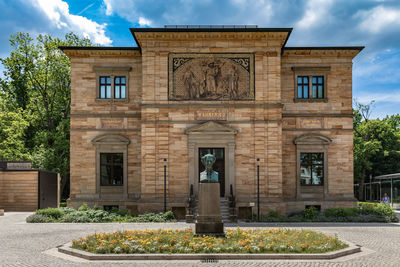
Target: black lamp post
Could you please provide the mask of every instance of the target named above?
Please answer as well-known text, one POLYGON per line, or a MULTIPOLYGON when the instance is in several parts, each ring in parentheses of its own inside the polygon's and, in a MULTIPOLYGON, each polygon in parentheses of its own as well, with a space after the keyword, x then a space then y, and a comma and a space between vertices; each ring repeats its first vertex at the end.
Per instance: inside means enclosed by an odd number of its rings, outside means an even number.
POLYGON ((257 218, 259 222, 260 220, 260 188, 259 171, 259 163, 260 159, 258 157, 257 160, 257 218))
POLYGON ((164 158, 164 214, 167 210, 167 207, 166 203, 167 199, 166 180, 166 164, 167 160, 168 159, 164 158))

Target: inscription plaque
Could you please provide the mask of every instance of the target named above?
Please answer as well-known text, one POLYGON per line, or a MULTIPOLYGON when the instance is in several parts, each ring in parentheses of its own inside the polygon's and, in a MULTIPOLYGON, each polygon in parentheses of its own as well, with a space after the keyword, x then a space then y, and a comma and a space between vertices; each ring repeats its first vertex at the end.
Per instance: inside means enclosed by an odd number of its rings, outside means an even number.
POLYGON ((322 120, 320 119, 300 119, 300 128, 322 128, 322 120))
POLYGON ((254 55, 249 53, 232 53, 228 54, 218 53, 211 54, 197 53, 188 53, 182 54, 170 53, 168 70, 169 72, 169 90, 168 94, 169 100, 254 100, 254 55))
POLYGON ((195 119, 198 120, 227 120, 227 112, 224 110, 208 110, 204 111, 196 111, 195 115, 195 119))
POLYGON ((101 128, 114 129, 123 128, 123 120, 121 119, 102 119, 101 122, 101 128))

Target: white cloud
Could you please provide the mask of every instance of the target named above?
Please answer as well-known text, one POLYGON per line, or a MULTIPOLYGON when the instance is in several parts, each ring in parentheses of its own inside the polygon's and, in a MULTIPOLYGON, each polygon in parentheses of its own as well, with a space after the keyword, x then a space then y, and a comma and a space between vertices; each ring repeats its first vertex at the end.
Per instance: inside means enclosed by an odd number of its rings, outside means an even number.
POLYGON ((106 9, 105 10, 106 15, 109 16, 113 14, 113 11, 112 0, 104 0, 104 4, 106 9))
POLYGON ((297 27, 305 29, 311 28, 315 26, 321 26, 321 25, 326 23, 326 21, 331 19, 331 16, 329 12, 333 2, 332 0, 309 0, 305 6, 305 10, 306 10, 303 16, 297 23, 297 27))
POLYGON ((369 103, 374 100, 377 103, 383 103, 381 102, 388 103, 395 103, 400 104, 400 87, 399 89, 392 91, 394 92, 389 92, 385 91, 380 93, 364 93, 356 97, 355 98, 356 101, 360 103, 369 103))
POLYGON ((139 21, 138 22, 141 28, 142 27, 147 26, 151 26, 152 23, 151 20, 147 19, 144 17, 139 17, 139 21))
POLYGON ((73 32, 80 34, 90 39, 95 43, 102 45, 110 45, 113 41, 108 37, 106 36, 105 31, 107 24, 100 24, 85 17, 76 15, 70 14, 69 9, 69 5, 65 2, 61 0, 29 0, 35 7, 42 11, 56 28, 61 29, 66 29, 73 32))
POLYGON ((139 24, 140 27, 153 26, 153 21, 149 19, 145 16, 138 10, 137 5, 151 6, 152 4, 143 0, 141 3, 139 3, 133 0, 102 0, 105 7, 105 11, 106 15, 110 16, 115 14, 123 18, 132 23, 139 24))
POLYGON ((359 25, 359 28, 365 31, 372 33, 378 33, 386 27, 396 28, 400 27, 400 9, 391 8, 385 7, 380 5, 370 10, 366 11, 359 11, 355 14, 355 18, 361 18, 361 21, 359 25))

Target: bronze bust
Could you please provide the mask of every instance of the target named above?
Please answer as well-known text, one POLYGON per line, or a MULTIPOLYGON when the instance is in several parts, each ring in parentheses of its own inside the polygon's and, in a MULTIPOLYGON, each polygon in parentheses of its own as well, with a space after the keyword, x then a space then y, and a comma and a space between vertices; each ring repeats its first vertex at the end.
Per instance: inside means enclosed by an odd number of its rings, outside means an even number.
POLYGON ((218 172, 212 170, 212 167, 216 160, 216 157, 212 154, 205 154, 201 159, 202 164, 205 166, 205 170, 204 171, 200 173, 200 183, 218 183, 218 172))

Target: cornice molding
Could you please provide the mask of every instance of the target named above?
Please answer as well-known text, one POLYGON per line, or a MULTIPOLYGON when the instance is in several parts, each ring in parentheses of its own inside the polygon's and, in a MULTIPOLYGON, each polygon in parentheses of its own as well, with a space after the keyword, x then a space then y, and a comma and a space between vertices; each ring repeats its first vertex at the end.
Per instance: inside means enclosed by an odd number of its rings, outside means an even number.
POLYGON ((284 44, 289 33, 287 32, 135 32, 135 39, 140 47, 143 47, 146 41, 172 41, 176 42, 186 40, 193 42, 193 39, 215 39, 221 41, 235 40, 240 39, 249 40, 253 40, 268 39, 265 41, 272 40, 280 40, 279 44, 281 48, 284 44))
POLYGON ((353 58, 362 50, 348 49, 349 50, 343 49, 326 49, 322 48, 318 49, 313 49, 309 48, 311 49, 283 49, 282 57, 295 56, 319 56, 330 57, 328 56, 335 57, 344 57, 353 58))
POLYGON ((139 50, 124 50, 126 49, 118 50, 100 50, 102 49, 94 50, 89 50, 69 49, 63 49, 63 52, 69 57, 87 57, 94 56, 115 57, 121 56, 126 57, 141 57, 139 50))

